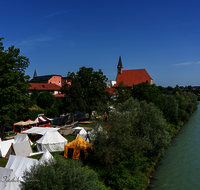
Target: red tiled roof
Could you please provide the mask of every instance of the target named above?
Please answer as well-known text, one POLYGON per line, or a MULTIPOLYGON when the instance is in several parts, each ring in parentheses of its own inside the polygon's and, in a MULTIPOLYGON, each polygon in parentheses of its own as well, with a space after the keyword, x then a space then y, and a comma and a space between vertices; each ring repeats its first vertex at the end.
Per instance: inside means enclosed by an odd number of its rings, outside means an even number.
POLYGON ((55 98, 62 98, 66 95, 64 94, 55 94, 55 96, 54 94, 55 98))
POLYGON ((123 82, 125 85, 132 86, 133 84, 136 85, 140 83, 148 81, 149 85, 150 84, 152 79, 145 69, 135 69, 133 70, 122 70, 122 74, 118 74, 117 77, 116 81, 116 85, 113 86, 117 86, 120 82, 123 82))
POLYGON ((111 95, 115 94, 115 91, 117 91, 113 88, 105 88, 105 90, 109 92, 111 95))
POLYGON ((29 86, 29 90, 35 90, 33 89, 40 90, 45 90, 43 91, 48 90, 61 90, 61 87, 55 84, 41 83, 29 83, 30 87, 29 86))

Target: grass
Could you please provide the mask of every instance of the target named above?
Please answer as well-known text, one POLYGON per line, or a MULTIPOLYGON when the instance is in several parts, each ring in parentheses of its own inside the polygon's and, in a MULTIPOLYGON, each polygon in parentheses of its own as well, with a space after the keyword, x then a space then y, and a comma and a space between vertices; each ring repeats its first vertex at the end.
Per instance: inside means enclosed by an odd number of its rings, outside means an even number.
POLYGON ((5 167, 8 161, 7 159, 1 158, 0 159, 0 167, 5 167))

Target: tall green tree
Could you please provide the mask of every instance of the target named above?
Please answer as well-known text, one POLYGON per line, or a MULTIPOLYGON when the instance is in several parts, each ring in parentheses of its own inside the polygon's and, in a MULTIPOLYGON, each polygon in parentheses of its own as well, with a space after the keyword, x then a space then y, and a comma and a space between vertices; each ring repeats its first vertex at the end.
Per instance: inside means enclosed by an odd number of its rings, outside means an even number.
POLYGON ((103 104, 107 104, 108 98, 110 97, 109 92, 105 91, 106 85, 104 81, 108 80, 101 70, 97 71, 95 71, 91 68, 81 67, 77 73, 76 74, 72 73, 68 73, 68 76, 71 80, 71 85, 67 85, 67 84, 62 88, 62 92, 66 94, 66 99, 64 99, 64 100, 69 107, 72 111, 83 111, 87 113, 89 113, 89 117, 90 119, 93 110, 96 110, 100 102, 103 104))
POLYGON ((51 93, 46 91, 41 93, 40 93, 37 98, 37 105, 41 107, 42 109, 51 108, 55 101, 55 96, 51 93))
POLYGON ((65 96, 62 100, 62 111, 65 113, 71 113, 74 121, 74 116, 77 110, 78 111, 84 112, 86 107, 86 103, 83 96, 83 90, 81 86, 81 84, 77 76, 73 73, 68 73, 68 78, 71 83, 71 85, 67 84, 62 87, 62 93, 66 94, 65 95, 65 96))
MULTIPOLYGON (((20 56, 20 51, 19 49, 12 46, 6 50, 5 51, 2 43, 1 41, 0 56, 0 126, 1 138, 4 139, 4 133, 6 125, 6 124, 14 119, 16 119, 19 114, 22 110, 26 110, 28 107, 29 102, 28 89, 28 79, 31 78, 27 75, 25 75, 25 70, 29 65, 29 59, 24 56, 20 56)), ((4 38, 0 38, 0 42, 2 39, 4 38)))

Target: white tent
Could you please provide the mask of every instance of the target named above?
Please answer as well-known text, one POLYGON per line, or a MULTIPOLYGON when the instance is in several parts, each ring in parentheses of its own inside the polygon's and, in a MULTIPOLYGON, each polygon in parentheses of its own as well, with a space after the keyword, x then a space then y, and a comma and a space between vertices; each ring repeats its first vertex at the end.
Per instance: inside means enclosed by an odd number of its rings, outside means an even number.
POLYGON ((10 169, 0 167, 0 190, 16 190, 20 189, 19 184, 20 186, 20 182, 12 170, 10 169))
POLYGON ((10 155, 13 155, 26 157, 30 155, 30 153, 32 153, 33 152, 29 141, 25 141, 17 143, 12 143, 5 157, 8 158, 9 158, 10 155))
POLYGON ((37 150, 40 151, 44 151, 46 149, 50 151, 50 152, 55 151, 63 151, 64 149, 64 145, 67 144, 68 141, 58 132, 56 131, 54 132, 46 132, 44 136, 42 137, 37 141, 36 140, 37 146, 37 150))
POLYGON ((12 143, 14 143, 14 139, 10 139, 12 140, 0 141, 0 157, 5 157, 12 143))
POLYGON ((42 164, 42 163, 51 161, 56 160, 54 158, 48 150, 46 149, 43 154, 41 158, 39 159, 39 163, 42 164))
POLYGON ((83 127, 78 127, 74 128, 75 130, 79 129, 80 130, 79 133, 78 132, 76 139, 79 135, 80 136, 85 140, 87 139, 87 133, 83 127))
POLYGON ((34 127, 28 130, 22 132, 27 134, 30 133, 31 133, 43 135, 48 131, 49 133, 49 131, 52 132, 59 130, 60 128, 45 127, 34 127))
MULTIPOLYGON (((19 133, 15 136, 14 141, 14 143, 17 143, 25 141, 29 141, 30 140, 28 136, 27 134, 23 134, 19 133)), ((30 141, 31 145, 32 145, 34 144, 30 141)))
POLYGON ((5 168, 10 169, 12 169, 17 178, 19 178, 21 182, 22 181, 23 181, 22 177, 25 170, 30 171, 31 166, 35 165, 33 164, 38 164, 38 160, 37 159, 33 159, 19 156, 11 155, 10 155, 9 159, 5 168))

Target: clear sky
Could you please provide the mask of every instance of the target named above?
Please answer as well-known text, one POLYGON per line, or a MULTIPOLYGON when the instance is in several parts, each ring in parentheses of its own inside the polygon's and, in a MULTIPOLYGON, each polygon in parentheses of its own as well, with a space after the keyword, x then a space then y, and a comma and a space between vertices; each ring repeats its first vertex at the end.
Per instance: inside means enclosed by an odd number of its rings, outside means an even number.
POLYGON ((66 76, 68 72, 77 72, 81 66, 89 67, 93 67, 95 71, 101 69, 109 80, 116 80, 117 66, 120 53, 124 70, 145 68, 153 79, 156 85, 167 86, 175 86, 200 85, 200 1, 198 0, 91 0, 6 0, 1 2, 0 37, 4 37, 3 43, 6 49, 10 46, 13 45, 21 50, 21 54, 29 58, 31 64, 25 72, 32 77, 36 68, 37 76, 44 75, 54 74, 66 76))

